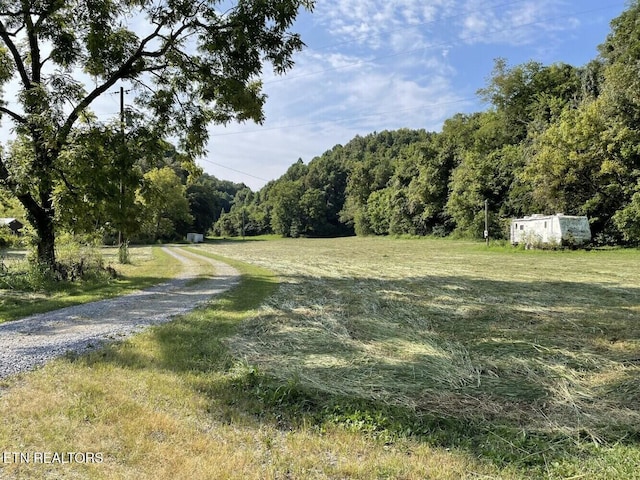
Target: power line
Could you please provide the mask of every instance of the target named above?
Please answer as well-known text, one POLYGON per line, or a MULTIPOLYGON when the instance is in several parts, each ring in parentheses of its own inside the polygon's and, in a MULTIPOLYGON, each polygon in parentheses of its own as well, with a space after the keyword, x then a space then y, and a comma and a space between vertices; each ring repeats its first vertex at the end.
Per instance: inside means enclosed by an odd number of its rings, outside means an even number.
POLYGON ((205 158, 202 159, 200 159, 200 160, 217 166, 246 176, 251 177, 255 179, 267 182, 271 180, 260 177, 254 175, 240 170, 223 165, 205 158))

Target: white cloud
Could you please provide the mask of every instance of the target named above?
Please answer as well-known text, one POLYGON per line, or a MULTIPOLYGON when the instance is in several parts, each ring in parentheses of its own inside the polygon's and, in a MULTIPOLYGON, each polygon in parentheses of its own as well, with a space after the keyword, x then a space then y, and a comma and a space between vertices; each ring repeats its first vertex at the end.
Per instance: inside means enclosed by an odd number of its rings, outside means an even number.
POLYGON ((458 23, 460 29, 459 38, 468 44, 500 44, 517 46, 531 44, 541 41, 552 32, 572 30, 579 25, 563 16, 560 9, 563 2, 556 0, 530 0, 504 5, 487 6, 485 2, 478 0, 468 0, 461 8, 463 15, 458 23))
POLYGON ((421 82, 401 75, 387 75, 382 72, 359 77, 345 87, 345 101, 350 112, 357 114, 354 123, 373 130, 394 129, 403 127, 416 128, 437 129, 444 119, 457 109, 461 108, 463 99, 453 91, 449 79, 437 75, 427 78, 423 78, 421 82))
MULTIPOLYGON (((284 77, 275 76, 269 68, 265 69, 263 80, 268 99, 265 108, 266 121, 262 127, 252 124, 221 126, 212 126, 208 160, 200 162, 206 171, 222 178, 245 182, 254 189, 260 188, 267 179, 277 178, 300 157, 307 162, 339 143, 345 144, 357 134, 366 135, 374 131, 406 127, 439 130, 443 121, 456 113, 481 109, 475 102, 475 91, 483 85, 496 56, 505 56, 514 64, 534 58, 544 62, 549 50, 556 48, 569 31, 575 38, 584 34, 585 25, 598 24, 606 26, 611 17, 604 18, 587 17, 578 11, 602 8, 598 0, 535 0, 318 0, 314 13, 303 15, 295 28, 309 46, 295 56, 295 68, 284 77)), ((103 119, 116 118, 119 98, 116 94, 100 98, 93 106, 103 119)), ((605 14, 615 14, 611 8, 605 14)))
POLYGON ((198 162, 207 172, 221 178, 244 183, 254 190, 261 188, 268 180, 278 178, 300 157, 307 163, 338 143, 346 143, 357 134, 362 132, 345 123, 333 122, 325 122, 311 125, 261 129, 252 124, 233 127, 237 135, 229 135, 227 131, 220 127, 214 127, 209 145, 209 154, 198 162))
MULTIPOLYGON (((423 0, 354 0, 346 2, 341 0, 327 0, 318 4, 316 14, 319 22, 323 24, 334 36, 360 46, 365 46, 374 50, 381 50, 391 47, 394 52, 406 47, 406 42, 395 42, 390 44, 389 39, 395 35, 406 33, 407 29, 420 26, 424 27, 435 20, 440 12, 447 11, 453 2, 449 0, 431 2, 429 6, 425 6, 423 0)), ((423 27, 420 43, 427 43, 427 38, 423 33, 427 30, 423 27)))

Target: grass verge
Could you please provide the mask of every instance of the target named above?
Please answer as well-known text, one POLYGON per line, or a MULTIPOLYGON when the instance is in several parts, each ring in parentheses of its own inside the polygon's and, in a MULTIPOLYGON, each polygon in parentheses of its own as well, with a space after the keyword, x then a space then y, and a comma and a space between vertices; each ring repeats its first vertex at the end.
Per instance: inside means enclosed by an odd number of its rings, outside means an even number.
MULTIPOLYGON (((8 321, 34 314, 120 295, 151 286, 173 278, 179 270, 180 264, 175 258, 167 254, 157 247, 131 247, 131 265, 117 265, 118 276, 114 279, 102 278, 94 281, 72 282, 48 282, 36 291, 26 291, 14 288, 9 278, 0 282, 0 322, 8 321)), ((103 253, 105 263, 115 265, 117 261, 117 249, 104 248, 103 253)))

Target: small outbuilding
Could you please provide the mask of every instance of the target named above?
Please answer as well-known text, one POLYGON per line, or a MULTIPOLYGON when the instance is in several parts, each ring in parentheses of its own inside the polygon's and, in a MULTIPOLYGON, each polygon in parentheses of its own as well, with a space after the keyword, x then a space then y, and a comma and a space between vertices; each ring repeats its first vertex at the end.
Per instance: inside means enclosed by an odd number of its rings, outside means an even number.
POLYGON ((187 236, 187 241, 191 243, 202 243, 204 240, 204 235, 199 233, 188 233, 187 236))
POLYGON ((515 219, 511 220, 510 237, 511 243, 515 245, 520 244, 524 244, 528 246, 545 245, 579 245, 587 243, 591 240, 591 232, 589 222, 587 216, 572 216, 560 213, 553 215, 546 215, 536 214, 522 218, 515 219))
POLYGON ((7 226, 11 230, 14 235, 20 235, 21 231, 24 226, 24 224, 15 218, 0 218, 0 227, 7 226))

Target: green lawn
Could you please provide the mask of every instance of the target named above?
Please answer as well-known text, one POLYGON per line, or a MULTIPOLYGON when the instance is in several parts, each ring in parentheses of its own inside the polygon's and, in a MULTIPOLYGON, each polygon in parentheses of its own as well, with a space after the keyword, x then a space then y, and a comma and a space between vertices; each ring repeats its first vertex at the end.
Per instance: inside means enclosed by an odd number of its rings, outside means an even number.
POLYGON ((87 357, 61 359, 34 373, 4 382, 0 411, 9 420, 0 426, 0 440, 5 450, 102 451, 106 459, 99 465, 0 465, 0 473, 9 478, 144 478, 377 478, 632 479, 640 476, 640 250, 574 251, 526 251, 467 242, 428 239, 346 238, 254 241, 216 241, 189 250, 231 258, 244 273, 241 285, 204 308, 87 357))

